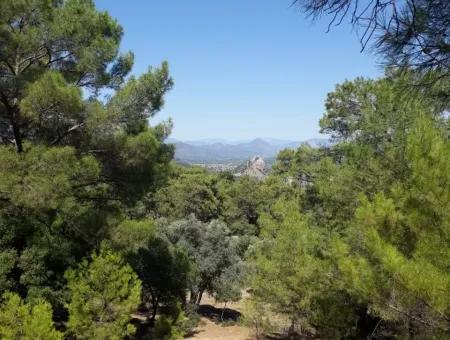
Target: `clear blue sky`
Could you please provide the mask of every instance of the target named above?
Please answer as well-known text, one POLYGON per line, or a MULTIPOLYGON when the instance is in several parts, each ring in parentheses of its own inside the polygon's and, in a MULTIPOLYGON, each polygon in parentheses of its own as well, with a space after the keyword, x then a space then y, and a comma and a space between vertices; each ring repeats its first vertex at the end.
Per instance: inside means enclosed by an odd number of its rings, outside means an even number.
POLYGON ((291 0, 130 0, 126 1, 96 0, 97 7, 108 12, 120 22, 125 32, 121 50, 132 50, 135 54, 134 74, 138 75, 146 70, 149 65, 157 65, 163 60, 168 60, 175 83, 174 88, 167 97, 165 108, 151 123, 171 117, 175 125, 172 137, 183 140, 209 138, 224 138, 234 140, 258 137, 268 137, 298 140, 320 137, 318 122, 324 111, 324 100, 327 93, 333 89, 335 84, 358 76, 377 77, 383 73, 374 56, 368 53, 361 53, 357 35, 347 23, 326 33, 328 19, 313 23, 296 8, 290 6, 291 0))

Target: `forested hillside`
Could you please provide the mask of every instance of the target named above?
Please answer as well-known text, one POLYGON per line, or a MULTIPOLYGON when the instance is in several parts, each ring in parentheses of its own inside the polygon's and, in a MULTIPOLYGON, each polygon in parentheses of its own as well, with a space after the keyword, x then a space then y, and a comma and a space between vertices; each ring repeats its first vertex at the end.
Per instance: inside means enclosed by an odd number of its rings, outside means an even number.
MULTIPOLYGON (((171 121, 154 124, 152 118, 163 108, 165 96, 174 84, 166 61, 139 76, 130 76, 134 53, 118 53, 124 30, 108 13, 99 11, 91 0, 2 0, 0 6, 0 339, 177 339, 193 335, 206 296, 224 305, 216 321, 226 326, 226 303, 242 301, 240 320, 258 339, 289 338, 352 339, 397 338, 442 339, 450 337, 450 46, 449 36, 450 6, 447 1, 412 0, 395 15, 386 31, 379 31, 379 49, 386 59, 385 75, 379 79, 358 78, 341 82, 328 94, 319 128, 333 139, 332 145, 315 149, 307 145, 280 151, 270 173, 262 180, 225 172, 213 173, 198 167, 178 166, 173 160, 175 146, 164 143, 171 132, 171 121)), ((352 1, 300 1, 312 14, 338 13, 337 20, 353 11, 352 1)))

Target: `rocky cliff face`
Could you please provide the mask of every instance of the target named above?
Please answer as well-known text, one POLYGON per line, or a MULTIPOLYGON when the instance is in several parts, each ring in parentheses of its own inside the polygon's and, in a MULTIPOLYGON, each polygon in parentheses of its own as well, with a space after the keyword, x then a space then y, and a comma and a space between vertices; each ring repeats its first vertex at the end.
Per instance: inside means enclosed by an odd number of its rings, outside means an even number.
POLYGON ((248 161, 247 162, 245 169, 242 169, 242 171, 239 175, 247 175, 251 177, 259 179, 263 179, 265 176, 267 171, 266 164, 264 160, 261 156, 254 156, 248 161))

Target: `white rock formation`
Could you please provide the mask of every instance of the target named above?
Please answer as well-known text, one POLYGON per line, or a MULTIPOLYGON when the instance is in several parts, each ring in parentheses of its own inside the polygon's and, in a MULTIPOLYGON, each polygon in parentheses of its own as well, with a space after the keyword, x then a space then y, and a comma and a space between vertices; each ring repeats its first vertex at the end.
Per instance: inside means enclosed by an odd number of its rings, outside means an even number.
POLYGON ((254 156, 247 162, 247 166, 245 172, 244 170, 244 175, 246 175, 259 179, 263 179, 265 175, 266 167, 265 161, 264 161, 262 157, 258 156, 254 156))

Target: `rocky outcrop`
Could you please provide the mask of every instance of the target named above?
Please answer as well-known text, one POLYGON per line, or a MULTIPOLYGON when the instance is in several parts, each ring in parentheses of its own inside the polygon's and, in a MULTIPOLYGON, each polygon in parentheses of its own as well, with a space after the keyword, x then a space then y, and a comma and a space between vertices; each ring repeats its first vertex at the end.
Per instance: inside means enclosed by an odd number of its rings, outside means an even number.
POLYGON ((248 176, 261 180, 266 176, 267 170, 266 164, 264 160, 261 156, 255 156, 248 160, 245 166, 240 167, 237 169, 236 176, 248 176))

